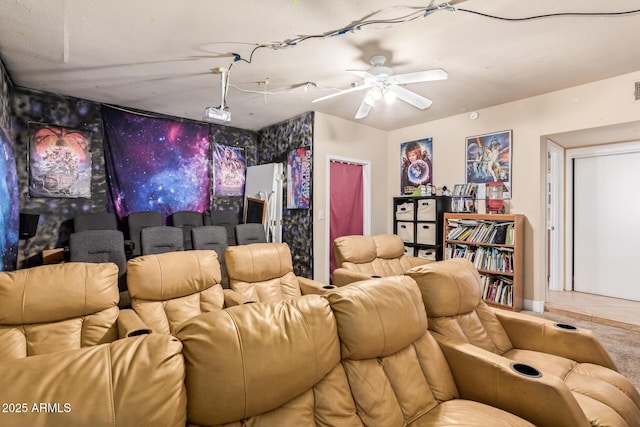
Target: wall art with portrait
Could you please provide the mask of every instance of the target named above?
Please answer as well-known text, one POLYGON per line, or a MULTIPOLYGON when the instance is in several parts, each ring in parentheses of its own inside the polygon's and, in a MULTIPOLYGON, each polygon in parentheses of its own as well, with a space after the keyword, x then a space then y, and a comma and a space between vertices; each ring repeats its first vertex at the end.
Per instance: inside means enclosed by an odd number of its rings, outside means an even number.
POLYGON ((466 138, 466 183, 484 184, 492 182, 503 182, 503 199, 511 199, 511 179, 512 173, 511 169, 512 149, 512 130, 504 131, 469 137, 466 138))
POLYGON ((36 197, 83 198, 91 198, 91 167, 90 132, 53 125, 30 122, 28 126, 29 140, 29 196, 36 197))
POLYGON ((231 146, 214 143, 213 148, 214 193, 214 196, 243 196, 244 192, 246 175, 246 163, 244 147, 231 146))
POLYGON ((411 194, 423 185, 432 184, 433 180, 432 168, 433 150, 432 138, 425 139, 402 143, 401 146, 401 194, 411 194))

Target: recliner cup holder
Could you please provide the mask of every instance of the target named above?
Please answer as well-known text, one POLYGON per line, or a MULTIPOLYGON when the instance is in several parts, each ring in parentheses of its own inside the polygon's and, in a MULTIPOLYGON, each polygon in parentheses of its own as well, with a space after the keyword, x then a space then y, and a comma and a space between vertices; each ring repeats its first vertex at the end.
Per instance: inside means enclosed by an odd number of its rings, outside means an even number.
POLYGON ((537 369, 533 366, 521 363, 511 363, 511 369, 520 374, 527 377, 534 378, 538 378, 542 377, 542 373, 537 369))
POLYGON ((559 323, 554 323, 554 326, 562 329, 569 330, 577 330, 578 328, 574 326, 569 324, 559 323))

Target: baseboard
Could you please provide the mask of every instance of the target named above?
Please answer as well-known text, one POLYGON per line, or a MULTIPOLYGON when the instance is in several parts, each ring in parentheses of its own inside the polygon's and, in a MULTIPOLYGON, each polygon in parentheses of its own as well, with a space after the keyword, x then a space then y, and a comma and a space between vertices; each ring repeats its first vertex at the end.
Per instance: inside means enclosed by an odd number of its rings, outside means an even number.
POLYGON ((523 304, 523 308, 526 310, 533 311, 539 313, 543 313, 544 311, 545 302, 543 301, 535 301, 524 299, 523 304))

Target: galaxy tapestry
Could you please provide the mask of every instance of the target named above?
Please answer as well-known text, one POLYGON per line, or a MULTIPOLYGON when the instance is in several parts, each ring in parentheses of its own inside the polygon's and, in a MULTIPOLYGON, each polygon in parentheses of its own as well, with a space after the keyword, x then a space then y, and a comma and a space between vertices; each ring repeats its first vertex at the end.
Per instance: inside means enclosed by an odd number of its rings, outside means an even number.
POLYGON ((86 131, 70 129, 58 126, 38 123, 29 123, 29 194, 33 197, 89 198, 91 198, 91 171, 90 132, 86 131))
POLYGON ((243 147, 234 147, 221 144, 214 144, 213 155, 213 160, 215 180, 214 191, 214 196, 243 196, 246 176, 246 161, 243 147))
POLYGON ((145 116, 109 107, 103 106, 102 111, 105 134, 105 159, 111 196, 116 214, 122 219, 132 212, 148 211, 161 212, 166 218, 175 211, 188 210, 203 212, 209 208, 210 177, 209 148, 209 127, 205 124, 145 116))
POLYGON ((16 164, 11 143, 4 130, 0 127, 0 252, 1 256, 0 271, 8 271, 15 270, 17 265, 19 222, 19 211, 18 184, 16 168, 16 164))

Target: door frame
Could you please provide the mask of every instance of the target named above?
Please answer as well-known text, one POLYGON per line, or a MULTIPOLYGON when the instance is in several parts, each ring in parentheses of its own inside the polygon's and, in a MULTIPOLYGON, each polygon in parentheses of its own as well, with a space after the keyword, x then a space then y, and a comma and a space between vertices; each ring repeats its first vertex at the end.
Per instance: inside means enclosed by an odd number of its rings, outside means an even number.
POLYGON ((362 166, 363 190, 363 235, 371 235, 371 161, 344 157, 329 154, 326 158, 326 181, 325 185, 326 191, 326 199, 327 211, 325 225, 325 251, 324 255, 325 259, 325 276, 328 280, 330 276, 330 251, 332 251, 332 247, 330 239, 331 203, 331 171, 330 164, 332 161, 345 163, 362 166))
POLYGON ((548 160, 546 190, 547 195, 545 199, 547 204, 546 215, 547 241, 546 249, 547 253, 547 269, 548 277, 547 290, 556 291, 560 291, 564 290, 563 278, 563 256, 564 246, 563 242, 564 234, 563 228, 564 206, 564 186, 563 163, 564 149, 551 140, 547 138, 547 148, 548 160))
POLYGON ((565 221, 566 228, 565 233, 565 289, 573 290, 574 264, 574 253, 573 236, 574 232, 573 221, 574 171, 574 160, 578 158, 599 156, 603 155, 620 154, 640 152, 640 141, 616 143, 570 149, 566 150, 565 161, 566 200, 565 221))

